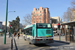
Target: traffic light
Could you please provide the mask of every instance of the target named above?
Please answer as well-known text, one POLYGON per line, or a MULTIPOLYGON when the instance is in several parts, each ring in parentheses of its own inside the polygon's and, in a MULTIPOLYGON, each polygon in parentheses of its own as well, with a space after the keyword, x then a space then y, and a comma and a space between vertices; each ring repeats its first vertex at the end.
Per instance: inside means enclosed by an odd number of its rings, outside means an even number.
POLYGON ((10 29, 12 26, 13 25, 10 25, 10 29))
POLYGON ((60 24, 58 22, 58 29, 60 29, 60 24))

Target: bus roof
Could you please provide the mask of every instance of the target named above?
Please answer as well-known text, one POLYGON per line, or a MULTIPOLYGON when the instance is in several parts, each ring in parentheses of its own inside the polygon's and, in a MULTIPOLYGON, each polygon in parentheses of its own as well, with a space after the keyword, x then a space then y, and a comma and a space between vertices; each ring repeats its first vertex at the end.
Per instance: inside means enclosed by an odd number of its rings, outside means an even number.
POLYGON ((26 29, 30 27, 33 27, 33 25, 28 25, 23 29, 26 29))
POLYGON ((26 29, 32 27, 34 26, 32 25, 37 24, 51 24, 49 23, 34 23, 34 24, 28 25, 23 29, 26 29))

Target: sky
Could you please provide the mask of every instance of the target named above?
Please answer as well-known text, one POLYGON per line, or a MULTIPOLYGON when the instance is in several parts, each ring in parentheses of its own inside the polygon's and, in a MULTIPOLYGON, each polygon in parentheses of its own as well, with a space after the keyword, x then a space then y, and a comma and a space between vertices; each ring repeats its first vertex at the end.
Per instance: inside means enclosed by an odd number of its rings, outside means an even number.
MULTIPOLYGON (((11 21, 16 19, 16 18, 18 15, 20 19, 20 23, 22 23, 23 25, 24 21, 24 16, 27 14, 31 14, 33 10, 33 8, 37 8, 41 7, 45 8, 48 7, 50 12, 50 16, 52 17, 59 16, 61 19, 64 13, 65 12, 66 12, 68 7, 71 7, 71 1, 73 0, 8 0, 8 15, 7 21, 11 21), (12 11, 17 11, 15 12, 12 11)), ((5 21, 6 13, 6 2, 7 0, 0 0, 0 21, 3 21, 1 22, 5 21)))

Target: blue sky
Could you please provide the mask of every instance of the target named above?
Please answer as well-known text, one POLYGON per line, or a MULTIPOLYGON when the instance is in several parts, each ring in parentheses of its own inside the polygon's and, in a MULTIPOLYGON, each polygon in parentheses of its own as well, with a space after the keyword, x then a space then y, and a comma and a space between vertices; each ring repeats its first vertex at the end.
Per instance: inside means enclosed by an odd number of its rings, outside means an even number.
MULTIPOLYGON (((9 13, 8 14, 8 21, 16 20, 15 19, 18 15, 20 18, 20 23, 24 24, 23 23, 24 17, 26 14, 31 14, 33 10, 34 6, 35 8, 44 7, 42 8, 48 7, 50 12, 50 16, 52 17, 59 16, 61 18, 62 17, 64 12, 66 12, 68 7, 71 7, 71 0, 9 0, 8 5, 8 11, 9 13), (15 12, 9 12, 9 11, 17 11, 15 12)), ((5 21, 6 13, 6 0, 0 0, 0 21, 5 21)))

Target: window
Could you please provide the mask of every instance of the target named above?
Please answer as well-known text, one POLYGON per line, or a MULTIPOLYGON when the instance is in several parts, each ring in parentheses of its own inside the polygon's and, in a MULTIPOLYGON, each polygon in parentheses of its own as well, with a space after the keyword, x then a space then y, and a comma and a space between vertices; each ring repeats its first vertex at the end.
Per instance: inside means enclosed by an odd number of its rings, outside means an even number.
POLYGON ((41 17, 40 18, 41 20, 41 17))
POLYGON ((37 28, 51 28, 51 24, 37 24, 37 28))
POLYGON ((42 15, 41 13, 40 16, 42 15))
POLYGON ((38 18, 37 19, 38 21, 38 18))
POLYGON ((27 35, 32 35, 32 27, 27 29, 25 31, 26 36, 27 35))
POLYGON ((34 11, 34 13, 35 13, 35 12, 34 11))
POLYGON ((34 16, 35 16, 35 15, 34 14, 34 16))
POLYGON ((34 22, 35 24, 35 21, 34 22))
POLYGON ((41 21, 40 22, 41 24, 41 21))
POLYGON ((35 18, 34 19, 35 21, 35 18))
POLYGON ((38 14, 37 15, 38 17, 38 14))

